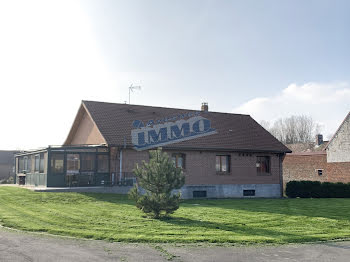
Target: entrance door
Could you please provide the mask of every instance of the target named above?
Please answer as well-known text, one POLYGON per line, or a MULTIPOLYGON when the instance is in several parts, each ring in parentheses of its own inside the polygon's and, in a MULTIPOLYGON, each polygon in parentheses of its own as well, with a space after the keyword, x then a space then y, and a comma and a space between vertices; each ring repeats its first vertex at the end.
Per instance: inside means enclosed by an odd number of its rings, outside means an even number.
POLYGON ((66 185, 67 186, 71 187, 74 186, 78 186, 78 178, 80 170, 80 155, 78 154, 67 154, 67 171, 65 179, 66 185))

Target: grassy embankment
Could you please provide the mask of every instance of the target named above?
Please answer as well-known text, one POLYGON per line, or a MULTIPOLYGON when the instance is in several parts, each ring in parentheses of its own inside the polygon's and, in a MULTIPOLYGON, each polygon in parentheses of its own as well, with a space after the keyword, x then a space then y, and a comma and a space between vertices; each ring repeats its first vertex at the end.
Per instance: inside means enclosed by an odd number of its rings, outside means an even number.
POLYGON ((182 243, 205 242, 228 243, 282 243, 316 241, 344 238, 350 238, 350 199, 238 199, 216 200, 194 200, 184 201, 178 211, 169 219, 157 220, 144 217, 143 213, 125 196, 106 194, 52 193, 37 193, 13 187, 0 187, 0 225, 30 231, 48 232, 54 234, 115 241, 136 242, 173 242, 182 243))

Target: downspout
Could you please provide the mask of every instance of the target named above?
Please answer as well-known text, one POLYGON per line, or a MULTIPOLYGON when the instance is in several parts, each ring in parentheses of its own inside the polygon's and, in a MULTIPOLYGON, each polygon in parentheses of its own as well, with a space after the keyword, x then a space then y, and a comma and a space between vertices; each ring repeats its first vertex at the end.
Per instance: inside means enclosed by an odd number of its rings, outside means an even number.
POLYGON ((115 153, 115 169, 112 175, 114 176, 112 177, 113 185, 115 185, 117 183, 118 185, 118 180, 116 183, 115 179, 116 179, 116 175, 118 171, 118 164, 117 166, 118 160, 117 162, 118 158, 117 148, 115 147, 116 152, 115 153))
POLYGON ((123 148, 121 148, 120 151, 120 160, 119 158, 120 162, 119 164, 120 170, 119 182, 123 181, 122 180, 122 158, 123 148))
POLYGON ((17 170, 16 157, 14 153, 13 165, 14 169, 14 173, 13 171, 14 175, 14 184, 17 184, 17 170))

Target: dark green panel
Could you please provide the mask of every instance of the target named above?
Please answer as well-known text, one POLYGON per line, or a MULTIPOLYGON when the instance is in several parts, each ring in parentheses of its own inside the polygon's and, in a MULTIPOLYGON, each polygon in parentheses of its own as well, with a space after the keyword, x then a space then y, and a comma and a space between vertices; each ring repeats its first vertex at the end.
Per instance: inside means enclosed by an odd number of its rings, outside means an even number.
POLYGON ((50 187, 65 187, 65 175, 63 174, 49 174, 47 177, 47 186, 50 187))

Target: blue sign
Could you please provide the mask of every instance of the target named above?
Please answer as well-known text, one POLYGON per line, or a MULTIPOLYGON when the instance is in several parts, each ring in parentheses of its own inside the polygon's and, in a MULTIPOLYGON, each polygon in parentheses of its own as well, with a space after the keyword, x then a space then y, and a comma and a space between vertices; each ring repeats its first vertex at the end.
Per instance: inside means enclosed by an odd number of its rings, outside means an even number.
POLYGON ((180 114, 178 118, 169 118, 163 119, 163 124, 151 125, 155 122, 152 120, 148 121, 146 125, 141 121, 137 120, 133 122, 134 129, 131 131, 132 141, 135 149, 139 151, 162 146, 175 143, 210 135, 218 133, 214 128, 211 127, 211 121, 201 116, 200 117, 198 112, 195 113, 191 113, 191 117, 185 121, 180 114), (169 122, 170 119, 181 119, 174 122, 169 122))

